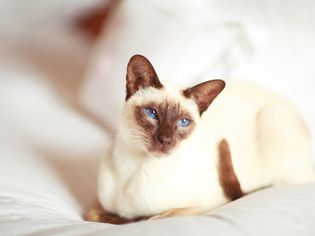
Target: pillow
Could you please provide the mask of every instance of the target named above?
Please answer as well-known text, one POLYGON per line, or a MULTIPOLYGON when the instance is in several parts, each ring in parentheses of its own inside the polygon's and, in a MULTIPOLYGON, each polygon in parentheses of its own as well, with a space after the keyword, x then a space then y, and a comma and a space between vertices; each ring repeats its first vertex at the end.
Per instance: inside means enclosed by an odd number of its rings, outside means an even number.
POLYGON ((288 4, 286 0, 275 1, 253 1, 241 0, 232 4, 230 0, 190 1, 175 0, 169 1, 148 0, 144 2, 139 0, 127 0, 122 2, 110 20, 95 50, 94 56, 82 90, 81 98, 83 103, 93 112, 115 129, 124 100, 125 94, 125 82, 126 66, 130 57, 134 54, 142 54, 148 57, 154 66, 161 80, 168 80, 186 85, 191 85, 208 79, 241 79, 252 80, 280 93, 292 100, 300 108, 313 134, 315 130, 315 110, 311 102, 315 100, 314 85, 315 70, 313 64, 315 60, 313 8, 315 4, 307 1, 292 2, 288 4))
POLYGON ((109 25, 95 50, 95 56, 82 93, 82 101, 93 111, 109 123, 111 127, 116 127, 120 112, 125 96, 125 86, 126 66, 131 56, 135 54, 143 54, 149 59, 155 68, 161 80, 168 80, 186 85, 191 85, 195 83, 213 78, 224 77, 229 67, 228 63, 220 63, 221 57, 226 57, 230 52, 227 48, 237 50, 238 45, 234 45, 234 39, 237 32, 223 24, 212 24, 207 21, 202 21, 198 16, 198 12, 191 12, 191 18, 200 20, 193 22, 184 17, 191 4, 186 3, 173 15, 169 8, 168 4, 156 1, 147 1, 136 4, 132 1, 125 1, 120 6, 110 21, 109 25))

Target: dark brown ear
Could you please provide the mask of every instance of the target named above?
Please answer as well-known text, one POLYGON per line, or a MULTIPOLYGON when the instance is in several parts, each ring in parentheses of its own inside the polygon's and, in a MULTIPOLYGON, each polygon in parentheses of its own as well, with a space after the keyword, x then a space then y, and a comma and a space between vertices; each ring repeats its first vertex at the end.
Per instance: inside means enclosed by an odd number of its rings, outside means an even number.
POLYGON ((226 83, 222 80, 211 80, 199 84, 191 88, 189 88, 183 91, 183 93, 186 98, 190 98, 194 100, 197 104, 199 109, 200 115, 205 111, 206 111, 208 107, 217 96, 224 88, 226 83))
POLYGON ((157 75, 152 65, 149 61, 148 59, 141 55, 135 55, 133 56, 132 56, 129 62, 127 67, 126 86, 127 92, 126 96, 126 100, 127 100, 137 91, 141 88, 154 87, 159 89, 163 87, 163 86, 159 80, 157 75))

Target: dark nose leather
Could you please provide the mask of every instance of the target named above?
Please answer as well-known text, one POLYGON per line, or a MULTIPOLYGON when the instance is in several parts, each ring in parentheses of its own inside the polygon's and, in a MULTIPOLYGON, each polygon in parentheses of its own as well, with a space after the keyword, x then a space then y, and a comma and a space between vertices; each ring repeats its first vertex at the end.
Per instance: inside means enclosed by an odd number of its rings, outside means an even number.
POLYGON ((163 134, 159 134, 157 138, 159 142, 162 146, 167 145, 171 145, 173 142, 173 137, 168 136, 163 134))
POLYGON ((168 125, 165 125, 160 128, 160 132, 158 133, 157 138, 158 142, 162 145, 160 146, 165 146, 173 144, 174 140, 174 133, 175 131, 173 127, 168 125))

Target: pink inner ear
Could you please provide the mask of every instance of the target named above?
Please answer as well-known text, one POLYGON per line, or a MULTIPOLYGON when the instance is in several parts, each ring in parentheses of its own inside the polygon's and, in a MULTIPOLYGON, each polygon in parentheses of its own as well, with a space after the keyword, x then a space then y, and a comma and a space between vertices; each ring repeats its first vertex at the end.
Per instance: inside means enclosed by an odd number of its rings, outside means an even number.
POLYGON ((211 80, 199 84, 191 88, 189 88, 183 91, 183 95, 187 98, 189 98, 193 99, 196 103, 199 109, 200 115, 205 111, 206 111, 209 106, 213 101, 225 87, 225 82, 222 80, 211 80))

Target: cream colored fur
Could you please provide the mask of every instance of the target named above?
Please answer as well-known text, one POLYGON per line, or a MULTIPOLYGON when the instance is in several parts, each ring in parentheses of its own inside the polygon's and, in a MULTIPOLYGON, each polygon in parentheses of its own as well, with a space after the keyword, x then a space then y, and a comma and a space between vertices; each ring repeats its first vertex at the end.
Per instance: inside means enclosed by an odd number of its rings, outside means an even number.
POLYGON ((311 158, 310 136, 303 122, 294 107, 288 102, 275 94, 260 87, 246 82, 237 81, 228 83, 224 90, 214 101, 200 119, 197 106, 193 101, 182 96, 178 87, 165 83, 162 90, 151 88, 140 90, 126 102, 117 135, 107 156, 103 159, 99 175, 99 198, 101 203, 106 210, 127 218, 132 218, 140 216, 150 216, 161 214, 160 217, 174 215, 201 214, 227 202, 218 179, 217 163, 218 159, 218 143, 224 137, 230 144, 234 168, 244 192, 248 192, 265 186, 292 183, 300 183, 309 182, 314 180, 313 164, 311 158), (197 124, 192 134, 177 147, 170 155, 161 157, 151 155, 144 147, 144 142, 141 132, 134 119, 134 106, 152 101, 160 102, 165 100, 179 102, 193 117, 197 124), (188 210, 171 211, 175 208, 188 210))

